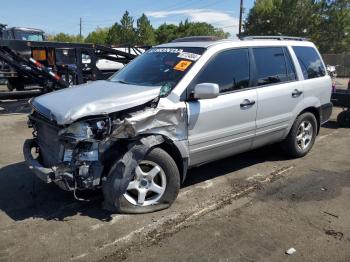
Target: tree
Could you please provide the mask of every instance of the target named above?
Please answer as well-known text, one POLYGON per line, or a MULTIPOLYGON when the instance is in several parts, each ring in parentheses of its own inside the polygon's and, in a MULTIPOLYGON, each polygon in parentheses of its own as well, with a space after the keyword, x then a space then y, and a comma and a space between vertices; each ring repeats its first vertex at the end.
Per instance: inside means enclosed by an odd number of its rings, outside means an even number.
POLYGON ((120 34, 121 36, 121 25, 117 23, 116 23, 110 28, 109 29, 106 38, 106 43, 112 45, 116 45, 121 43, 120 34))
POLYGON ((314 14, 315 11, 314 0, 257 0, 254 7, 250 11, 247 19, 244 25, 244 33, 250 35, 279 35, 302 36, 310 35, 309 34, 313 24, 314 14))
POLYGON ((327 52, 341 52, 350 51, 350 0, 256 0, 255 4, 249 13, 244 25, 244 34, 249 35, 283 35, 308 37, 317 45, 322 53, 327 52))
POLYGON ((151 24, 149 20, 145 14, 141 14, 143 15, 137 20, 137 44, 142 45, 147 45, 151 46, 155 44, 155 33, 154 29, 151 24))
POLYGON ((180 37, 193 36, 216 36, 220 38, 225 38, 229 37, 229 33, 225 33, 222 29, 215 28, 215 27, 207 23, 201 22, 189 22, 186 19, 185 22, 180 22, 179 25, 180 26, 163 24, 156 30, 156 39, 158 43, 164 43, 169 42, 175 39, 180 37))
POLYGON ((166 43, 171 41, 177 38, 177 34, 178 26, 172 24, 168 24, 164 23, 156 29, 156 42, 159 43, 166 43))
POLYGON ((323 12, 322 19, 320 23, 320 29, 317 41, 320 48, 321 52, 328 52, 335 53, 350 52, 350 0, 339 0, 333 1, 329 0, 325 0, 320 2, 323 12))
POLYGON ((60 33, 52 36, 49 36, 48 39, 49 41, 60 42, 67 42, 82 43, 84 41, 83 37, 81 37, 78 35, 71 35, 64 33, 60 33))
POLYGON ((98 28, 94 31, 90 32, 86 38, 80 37, 77 35, 72 35, 61 33, 49 37, 49 40, 53 41, 68 42, 80 42, 100 44, 121 45, 132 45, 136 44, 143 45, 149 45, 151 46, 157 43, 166 43, 180 37, 193 36, 217 36, 221 38, 226 38, 230 35, 221 29, 216 28, 212 25, 202 22, 189 22, 188 20, 182 21, 177 25, 164 23, 155 30, 152 26, 149 20, 145 14, 142 14, 137 20, 137 27, 134 29, 134 20, 130 15, 128 11, 126 11, 120 21, 120 23, 117 22, 109 28, 98 28))
POLYGON ((96 30, 88 34, 84 41, 86 43, 91 43, 103 45, 106 44, 107 40, 107 36, 110 29, 108 28, 97 28, 96 30))
POLYGON ((136 41, 136 34, 135 30, 133 26, 134 22, 133 18, 130 16, 128 11, 126 11, 120 21, 121 28, 120 26, 120 44, 129 45, 133 45, 136 41))

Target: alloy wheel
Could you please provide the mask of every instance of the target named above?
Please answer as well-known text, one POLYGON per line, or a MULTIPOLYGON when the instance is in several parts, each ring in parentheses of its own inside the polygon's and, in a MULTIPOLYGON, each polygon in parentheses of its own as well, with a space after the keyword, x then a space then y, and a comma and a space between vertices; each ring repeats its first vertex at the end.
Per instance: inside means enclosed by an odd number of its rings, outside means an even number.
POLYGON ((304 151, 305 150, 309 147, 312 141, 313 137, 313 131, 314 133, 313 127, 311 122, 305 120, 304 122, 303 120, 299 126, 296 138, 296 141, 299 148, 304 151))
POLYGON ((141 206, 147 206, 151 205, 156 204, 163 195, 165 191, 166 187, 166 177, 165 173, 161 167, 157 164, 151 161, 144 160, 136 167, 134 177, 130 182, 124 195, 125 199, 129 202, 134 205, 141 206))

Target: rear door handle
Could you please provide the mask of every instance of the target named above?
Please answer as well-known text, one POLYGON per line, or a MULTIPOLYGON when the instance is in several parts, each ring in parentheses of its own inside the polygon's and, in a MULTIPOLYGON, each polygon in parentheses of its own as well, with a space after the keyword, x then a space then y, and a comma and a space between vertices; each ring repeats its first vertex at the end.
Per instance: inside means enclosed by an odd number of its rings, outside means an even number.
POLYGON ((300 90, 296 89, 292 92, 292 97, 295 98, 296 98, 303 94, 303 91, 298 91, 300 90))
POLYGON ((242 103, 240 105, 241 108, 244 109, 248 108, 254 105, 255 103, 255 101, 254 100, 244 99, 242 103))

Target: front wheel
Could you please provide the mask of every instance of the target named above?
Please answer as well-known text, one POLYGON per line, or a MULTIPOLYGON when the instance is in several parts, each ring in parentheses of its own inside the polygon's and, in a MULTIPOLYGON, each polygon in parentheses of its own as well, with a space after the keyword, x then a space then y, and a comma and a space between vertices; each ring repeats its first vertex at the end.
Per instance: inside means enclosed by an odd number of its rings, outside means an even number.
POLYGON ((306 112, 298 116, 293 125, 286 139, 282 142, 282 146, 286 153, 292 157, 297 158, 305 156, 311 149, 315 141, 317 133, 317 121, 313 113, 306 112))
MULTIPOLYGON (((180 178, 179 171, 175 162, 171 156, 161 148, 153 148, 148 153, 143 160, 142 159, 133 171, 131 180, 128 185, 126 191, 121 195, 110 194, 108 190, 104 190, 105 201, 112 205, 114 210, 120 213, 148 213, 168 208, 175 200, 178 194, 180 186, 180 178)), ((106 187, 110 187, 116 184, 118 177, 124 176, 119 172, 127 172, 127 169, 122 170, 112 167, 106 182, 106 187)))

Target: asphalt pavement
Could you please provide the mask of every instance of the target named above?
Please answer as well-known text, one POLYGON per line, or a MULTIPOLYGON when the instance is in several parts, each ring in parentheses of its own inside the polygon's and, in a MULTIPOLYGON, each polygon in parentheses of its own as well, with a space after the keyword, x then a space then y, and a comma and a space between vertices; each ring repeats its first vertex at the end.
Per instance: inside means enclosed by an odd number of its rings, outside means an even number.
POLYGON ((26 115, 30 110, 24 101, 0 101, 0 261, 225 261, 350 261, 350 130, 338 127, 335 121, 339 109, 334 110, 331 121, 322 127, 314 147, 308 156, 300 159, 288 159, 277 146, 269 146, 250 152, 220 160, 191 170, 177 200, 171 208, 160 212, 143 215, 126 215, 112 214, 101 210, 101 192, 88 192, 85 196, 90 198, 91 202, 77 202, 71 193, 63 191, 53 185, 43 183, 28 170, 23 161, 22 146, 24 139, 31 137, 31 131, 26 126, 26 115), (297 251, 291 255, 284 253, 292 247, 297 251))

